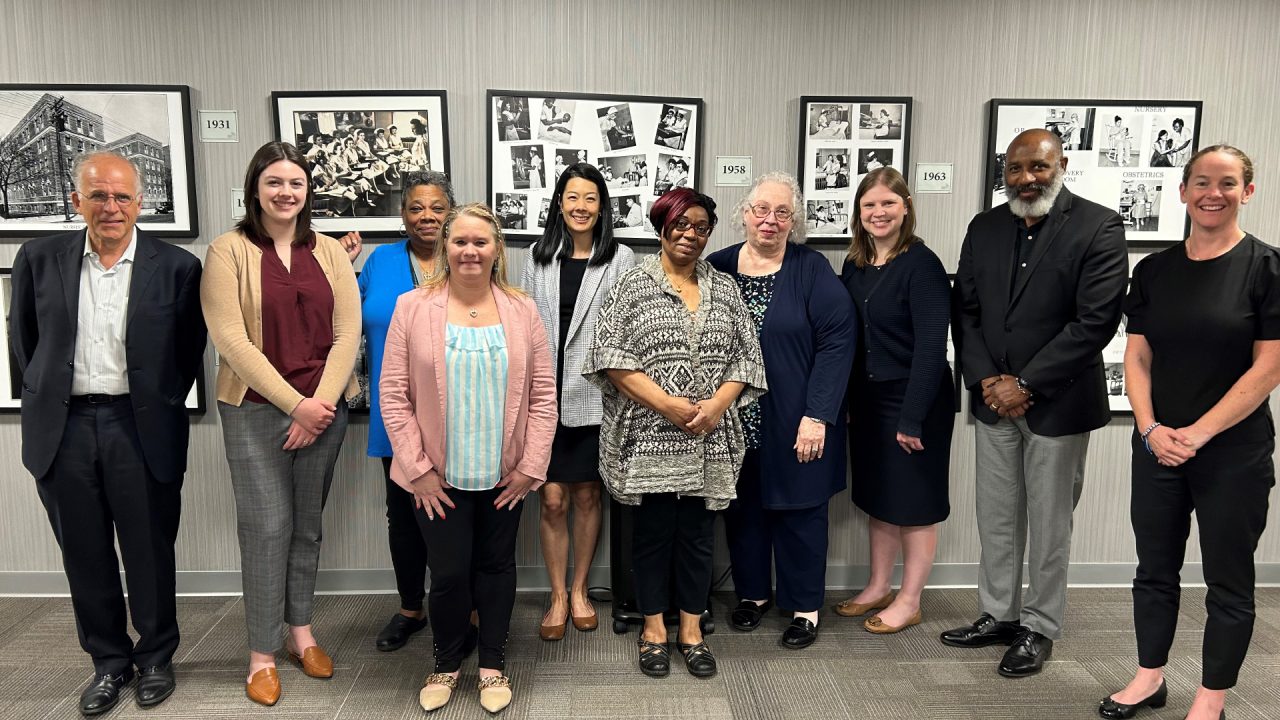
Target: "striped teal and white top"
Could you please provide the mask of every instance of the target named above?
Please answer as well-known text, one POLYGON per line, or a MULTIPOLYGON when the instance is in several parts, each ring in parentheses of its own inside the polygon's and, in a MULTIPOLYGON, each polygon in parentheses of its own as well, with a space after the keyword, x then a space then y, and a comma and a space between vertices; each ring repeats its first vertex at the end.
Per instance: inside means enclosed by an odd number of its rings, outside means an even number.
POLYGON ((464 327, 449 323, 447 327, 445 349, 447 396, 446 424, 447 428, 445 478, 452 487, 462 490, 481 491, 494 488, 500 480, 502 441, 508 373, 508 354, 502 324, 480 327, 464 327))

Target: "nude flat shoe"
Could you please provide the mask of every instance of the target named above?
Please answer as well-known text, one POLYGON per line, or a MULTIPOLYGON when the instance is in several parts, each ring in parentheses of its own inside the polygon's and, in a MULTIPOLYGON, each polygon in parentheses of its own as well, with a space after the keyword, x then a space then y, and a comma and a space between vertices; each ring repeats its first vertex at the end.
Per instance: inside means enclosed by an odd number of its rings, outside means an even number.
POLYGON ((501 675, 479 679, 478 686, 480 703, 484 709, 491 713, 498 713, 510 704, 512 697, 511 681, 508 677, 501 675))
POLYGON ((273 706, 279 701, 281 690, 277 669, 272 667, 259 670, 250 677, 245 689, 247 697, 251 700, 265 706, 273 706))
POLYGON ((896 626, 885 624, 878 614, 864 621, 864 628, 869 632, 876 634, 892 634, 897 633, 909 627, 922 623, 922 614, 918 609, 914 614, 905 621, 902 625, 896 626))
POLYGON ((419 695, 420 705, 424 711, 429 712, 439 709, 448 703, 457 684, 457 678, 450 674, 444 673, 434 673, 427 676, 419 695))
POLYGON ((833 609, 837 614, 846 617, 859 617, 869 612, 885 609, 892 603, 895 598, 895 593, 892 590, 883 597, 875 601, 868 603, 854 603, 851 598, 841 602, 834 606, 833 609))

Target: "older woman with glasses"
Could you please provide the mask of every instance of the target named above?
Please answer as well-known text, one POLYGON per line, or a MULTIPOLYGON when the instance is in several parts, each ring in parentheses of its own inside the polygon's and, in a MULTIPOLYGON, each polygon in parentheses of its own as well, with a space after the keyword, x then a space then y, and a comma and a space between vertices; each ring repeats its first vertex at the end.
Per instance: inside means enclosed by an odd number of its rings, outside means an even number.
POLYGON ((716 674, 716 660, 703 640, 699 621, 706 608, 711 583, 714 511, 724 509, 732 498, 745 447, 739 407, 764 393, 766 385, 755 328, 733 280, 699 258, 716 223, 715 200, 687 188, 666 192, 651 208, 650 221, 660 230, 661 254, 650 256, 619 279, 599 313, 595 337, 583 371, 601 390, 604 404, 599 470, 613 498, 634 508, 633 563, 637 607, 646 617, 638 644, 640 669, 647 675, 661 678, 669 673, 670 661, 663 615, 671 603, 672 577, 679 618, 678 646, 690 673, 701 678, 716 674))
POLYGON ((736 630, 751 631, 758 627, 774 596, 771 568, 777 567, 777 603, 795 616, 779 642, 787 649, 802 649, 814 643, 825 589, 829 499, 845 488, 845 425, 842 404, 857 337, 850 300, 824 255, 803 246, 804 228, 794 214, 804 201, 794 176, 776 171, 759 177, 739 206, 738 215, 746 240, 709 256, 708 263, 735 279, 759 337, 770 393, 740 409, 748 449, 737 481, 737 497, 725 514, 734 584, 740 600, 729 621, 736 630))

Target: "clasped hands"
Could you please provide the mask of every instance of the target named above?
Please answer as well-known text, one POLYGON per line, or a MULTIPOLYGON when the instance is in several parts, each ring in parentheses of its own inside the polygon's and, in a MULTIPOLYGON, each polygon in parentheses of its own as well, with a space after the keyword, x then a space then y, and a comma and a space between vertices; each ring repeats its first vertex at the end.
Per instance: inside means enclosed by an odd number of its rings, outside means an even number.
POLYGON ((1014 418, 1024 416, 1033 403, 1030 392, 1023 388, 1018 386, 1016 376, 1002 374, 984 379, 980 383, 983 390, 983 402, 990 409, 994 411, 1001 417, 1014 418))
POLYGON ((660 411, 662 415, 675 425, 691 435, 706 435, 718 426, 728 406, 714 397, 694 402, 684 397, 669 395, 660 411))
MULTIPOLYGON (((412 483, 415 506, 423 509, 429 520, 434 520, 437 515, 444 520, 446 516, 445 508, 453 509, 456 507, 445 491, 453 487, 433 468, 412 483)), ((494 502, 494 508, 514 510, 529 492, 536 492, 547 482, 534 478, 518 470, 514 470, 499 481, 496 486, 503 489, 494 502)))
POLYGON ((1153 429, 1146 437, 1147 446, 1160 465, 1175 467, 1182 464, 1196 455, 1197 451, 1210 439, 1210 435, 1193 425, 1182 428, 1173 428, 1161 425, 1153 429))
POLYGON ((311 445, 332 423, 335 418, 336 408, 335 404, 312 397, 301 400, 291 413, 293 420, 288 429, 285 442, 282 449, 288 451, 300 449, 311 445))

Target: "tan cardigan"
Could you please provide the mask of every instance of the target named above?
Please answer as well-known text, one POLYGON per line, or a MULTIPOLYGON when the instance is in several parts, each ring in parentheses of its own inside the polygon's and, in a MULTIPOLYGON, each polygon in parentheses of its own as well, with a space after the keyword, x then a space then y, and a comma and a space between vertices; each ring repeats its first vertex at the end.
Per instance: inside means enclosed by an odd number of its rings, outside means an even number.
MULTIPOLYGON (((287 415, 305 398, 283 378, 262 352, 261 289, 262 249, 238 231, 231 231, 216 238, 207 251, 201 285, 201 303, 210 338, 221 357, 217 378, 217 400, 237 407, 241 404, 248 388, 252 388, 287 415)), ((334 238, 317 233, 314 254, 333 290, 333 344, 314 397, 334 404, 344 395, 348 400, 358 394, 359 386, 354 371, 361 335, 361 310, 358 286, 346 252, 334 238)))

